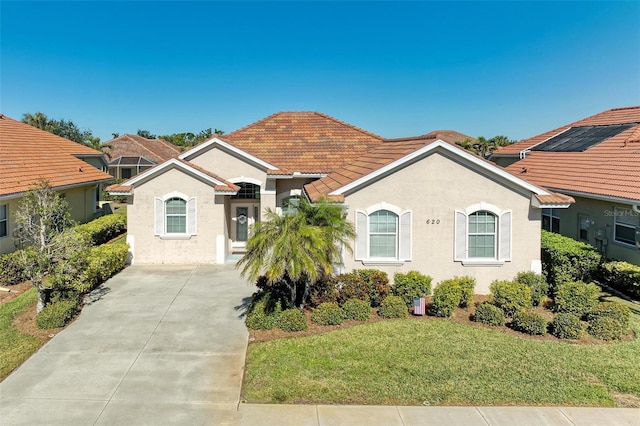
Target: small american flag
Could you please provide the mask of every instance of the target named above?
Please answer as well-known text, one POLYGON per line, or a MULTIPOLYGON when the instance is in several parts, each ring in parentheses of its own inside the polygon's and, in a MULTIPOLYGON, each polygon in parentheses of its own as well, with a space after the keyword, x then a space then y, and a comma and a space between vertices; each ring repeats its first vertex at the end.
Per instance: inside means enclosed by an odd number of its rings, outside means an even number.
POLYGON ((414 315, 425 315, 426 311, 425 306, 425 298, 415 298, 414 301, 414 309, 413 311, 414 315))

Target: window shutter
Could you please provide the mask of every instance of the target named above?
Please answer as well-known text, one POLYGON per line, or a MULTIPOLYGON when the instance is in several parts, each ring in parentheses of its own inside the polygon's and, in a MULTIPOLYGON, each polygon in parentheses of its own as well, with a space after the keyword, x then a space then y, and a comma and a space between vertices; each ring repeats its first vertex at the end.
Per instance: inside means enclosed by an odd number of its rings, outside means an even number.
POLYGON ((411 248, 412 244, 411 237, 411 224, 412 214, 410 210, 401 214, 400 218, 399 241, 399 260, 411 260, 411 248))
POLYGON ((459 261, 467 259, 467 218, 466 214, 460 211, 455 211, 454 240, 454 260, 459 261))
POLYGON ((500 216, 499 231, 499 260, 507 261, 511 261, 512 219, 512 211, 507 211, 500 216))
POLYGON ((196 235, 197 214, 196 205, 196 197, 189 199, 187 203, 187 222, 186 231, 188 235, 196 235))
POLYGON ((355 258, 357 260, 362 260, 367 258, 367 243, 368 233, 367 224, 368 218, 365 212, 360 211, 356 211, 356 221, 355 225, 356 231, 355 258))
POLYGON ((164 235, 164 201, 159 198, 155 198, 154 219, 154 235, 164 235))

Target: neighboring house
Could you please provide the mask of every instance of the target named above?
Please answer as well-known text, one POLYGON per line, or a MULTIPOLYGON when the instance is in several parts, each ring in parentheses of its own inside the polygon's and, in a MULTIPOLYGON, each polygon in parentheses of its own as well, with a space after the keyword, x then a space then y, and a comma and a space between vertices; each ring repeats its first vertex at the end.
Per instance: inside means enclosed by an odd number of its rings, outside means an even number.
POLYGON ((106 162, 102 153, 88 147, 47 132, 0 114, 0 254, 11 252, 16 249, 13 236, 15 225, 13 214, 25 193, 41 179, 47 180, 52 187, 64 196, 69 204, 72 218, 77 221, 85 222, 103 214, 98 204, 101 191, 101 184, 113 179, 106 171, 106 162))
POLYGON ((496 163, 507 167, 508 171, 529 181, 553 191, 574 197, 576 203, 566 210, 547 209, 543 211, 542 228, 592 244, 608 257, 623 260, 640 265, 640 106, 608 110, 495 151, 492 158, 496 163))
POLYGON ((104 151, 108 155, 109 159, 108 169, 109 173, 117 179, 128 179, 154 166, 177 156, 181 153, 181 149, 167 141, 160 139, 149 139, 139 136, 126 134, 102 143, 105 147, 104 151))
POLYGON ((261 219, 266 208, 282 211, 294 207, 302 196, 315 201, 325 196, 344 205, 349 219, 355 223, 358 236, 353 245, 354 253, 345 252, 345 269, 378 268, 389 273, 419 270, 440 280, 459 275, 471 275, 478 279, 478 292, 487 293, 490 282, 496 279, 511 279, 520 271, 540 271, 540 224, 542 207, 566 208, 573 200, 538 187, 454 145, 468 136, 452 131, 436 131, 423 136, 403 139, 386 139, 320 113, 310 112, 281 112, 224 136, 216 137, 122 184, 109 187, 110 194, 128 196, 128 238, 135 263, 224 263, 231 253, 243 253, 253 223, 261 219))

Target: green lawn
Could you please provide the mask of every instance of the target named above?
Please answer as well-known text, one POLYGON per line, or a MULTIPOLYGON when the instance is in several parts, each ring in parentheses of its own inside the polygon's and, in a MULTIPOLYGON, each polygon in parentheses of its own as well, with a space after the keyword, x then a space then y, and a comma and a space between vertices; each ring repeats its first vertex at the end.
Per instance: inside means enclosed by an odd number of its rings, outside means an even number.
POLYGON ((6 376, 34 353, 43 344, 39 340, 32 336, 24 334, 11 327, 12 322, 14 317, 24 311, 28 305, 37 299, 37 293, 35 287, 17 297, 7 302, 0 305, 0 380, 3 380, 6 376))
MULTIPOLYGON (((378 322, 304 338, 283 339, 250 345, 248 350, 243 395, 249 402, 264 403, 378 404, 385 405, 581 405, 614 406, 613 393, 630 394, 640 398, 640 339, 619 343, 595 345, 586 345, 557 341, 532 340, 481 327, 466 325, 443 320, 399 320, 378 322)), ((640 316, 633 314, 631 327, 640 334, 640 316)))

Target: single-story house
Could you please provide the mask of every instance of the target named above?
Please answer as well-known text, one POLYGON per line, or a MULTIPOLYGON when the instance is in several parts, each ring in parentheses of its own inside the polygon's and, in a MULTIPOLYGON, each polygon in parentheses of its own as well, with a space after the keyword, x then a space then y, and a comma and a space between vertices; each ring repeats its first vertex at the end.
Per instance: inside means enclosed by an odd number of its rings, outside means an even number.
POLYGON ((568 195, 575 199, 575 203, 566 209, 543 209, 543 228, 593 245, 607 257, 621 260, 640 265, 640 106, 611 109, 560 127, 495 151, 491 159, 514 174, 551 191, 568 195))
POLYGON ((177 156, 182 152, 180 148, 163 139, 149 139, 136 135, 124 134, 103 143, 104 149, 109 158, 108 171, 115 179, 128 179, 154 166, 177 156))
POLYGON ((15 229, 15 224, 12 213, 16 210, 21 199, 28 190, 41 179, 47 180, 51 187, 63 195, 70 206, 70 212, 73 219, 80 222, 89 221, 103 214, 99 204, 102 184, 113 179, 106 171, 107 163, 102 153, 93 149, 42 130, 0 114, 0 254, 9 253, 16 249, 13 236, 15 229))
POLYGON ((253 223, 262 219, 266 207, 280 212, 294 206, 302 196, 313 202, 325 196, 343 205, 357 232, 353 253, 345 251, 345 269, 376 268, 390 273, 417 270, 430 275, 437 281, 459 275, 472 275, 478 280, 477 292, 486 294, 493 279, 511 279, 520 271, 541 271, 540 250, 540 224, 542 208, 566 208, 574 201, 571 197, 555 194, 454 145, 468 136, 452 131, 435 131, 422 136, 400 139, 387 139, 318 112, 280 112, 224 136, 217 136, 175 158, 108 189, 111 194, 128 196, 128 238, 134 263, 224 263, 235 253, 243 253, 253 223))

